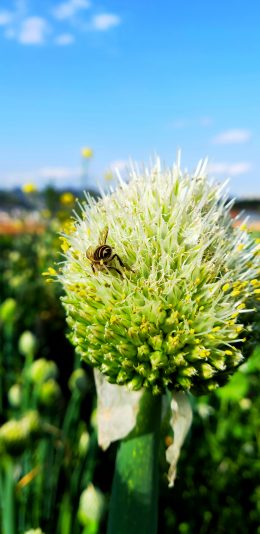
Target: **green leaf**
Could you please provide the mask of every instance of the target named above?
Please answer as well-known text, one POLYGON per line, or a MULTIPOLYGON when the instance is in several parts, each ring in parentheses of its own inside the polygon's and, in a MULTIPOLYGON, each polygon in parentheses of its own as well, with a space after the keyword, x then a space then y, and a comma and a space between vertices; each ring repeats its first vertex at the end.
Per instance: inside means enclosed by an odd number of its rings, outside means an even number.
POLYGON ((222 399, 228 401, 237 402, 241 400, 242 398, 246 396, 249 388, 249 383, 248 379, 245 374, 240 371, 238 371, 232 378, 229 383, 225 386, 217 390, 216 394, 222 399))

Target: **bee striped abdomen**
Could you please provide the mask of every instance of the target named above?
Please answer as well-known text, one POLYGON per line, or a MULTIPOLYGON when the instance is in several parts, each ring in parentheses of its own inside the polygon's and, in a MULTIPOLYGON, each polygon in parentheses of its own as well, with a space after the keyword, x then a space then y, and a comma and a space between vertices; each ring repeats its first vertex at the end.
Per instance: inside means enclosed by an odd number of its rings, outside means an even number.
POLYGON ((94 274, 96 274, 100 271, 110 272, 109 271, 115 272, 122 276, 122 272, 114 265, 109 264, 115 259, 119 263, 121 267, 125 267, 129 269, 127 266, 126 267, 117 253, 113 253, 113 248, 106 244, 108 233, 108 227, 106 226, 100 234, 99 239, 99 245, 95 248, 92 246, 88 247, 86 254, 87 258, 91 263, 91 267, 94 274))
POLYGON ((98 247, 97 248, 94 253, 94 260, 97 261, 103 260, 107 260, 111 257, 112 253, 112 248, 108 245, 102 245, 98 247))

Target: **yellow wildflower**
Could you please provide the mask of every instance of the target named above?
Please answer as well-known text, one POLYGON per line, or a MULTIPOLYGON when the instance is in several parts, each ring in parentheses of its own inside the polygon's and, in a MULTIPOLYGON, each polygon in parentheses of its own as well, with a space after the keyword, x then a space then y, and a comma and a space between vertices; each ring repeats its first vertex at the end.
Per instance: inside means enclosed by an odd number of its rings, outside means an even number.
POLYGON ((29 194, 37 192, 37 186, 33 183, 26 183, 22 186, 22 190, 25 194, 29 194))
POLYGON ((113 173, 110 169, 110 171, 105 172, 104 177, 106 181, 111 181, 113 178, 113 173))
POLYGON ((83 147, 81 150, 81 154, 83 158, 90 159, 93 155, 93 150, 89 147, 83 147))
POLYGON ((75 199, 74 195, 70 192, 65 192, 60 196, 60 200, 61 204, 66 205, 72 205, 75 200, 75 199))

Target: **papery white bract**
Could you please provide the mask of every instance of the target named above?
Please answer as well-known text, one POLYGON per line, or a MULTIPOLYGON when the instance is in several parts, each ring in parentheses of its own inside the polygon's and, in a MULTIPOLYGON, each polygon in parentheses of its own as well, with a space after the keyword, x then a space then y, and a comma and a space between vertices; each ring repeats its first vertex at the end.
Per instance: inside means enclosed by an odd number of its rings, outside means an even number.
POLYGON ((168 474, 169 487, 173 487, 176 476, 177 463, 180 455, 181 448, 192 423, 192 411, 190 403, 187 394, 182 392, 174 393, 171 403, 171 409, 172 415, 170 421, 170 423, 174 433, 174 442, 170 445, 166 451, 166 459, 170 466, 168 474))
POLYGON ((139 401, 143 391, 133 392, 129 392, 126 387, 109 384, 104 377, 99 371, 95 370, 95 379, 97 394, 97 418, 98 440, 99 444, 105 451, 111 443, 127 436, 135 426, 139 407, 139 401))

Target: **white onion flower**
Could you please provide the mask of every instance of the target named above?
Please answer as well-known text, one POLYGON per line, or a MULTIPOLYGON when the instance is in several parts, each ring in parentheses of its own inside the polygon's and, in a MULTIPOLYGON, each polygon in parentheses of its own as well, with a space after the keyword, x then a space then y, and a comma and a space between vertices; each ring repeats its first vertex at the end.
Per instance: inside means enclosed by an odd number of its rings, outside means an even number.
POLYGON ((243 345, 248 334, 244 319, 254 312, 259 294, 259 263, 257 259, 258 247, 243 225, 234 228, 230 214, 231 203, 223 190, 223 186, 208 180, 205 162, 200 162, 193 175, 181 171, 179 163, 164 169, 158 160, 154 167, 140 172, 134 169, 129 172, 129 181, 125 182, 119 177, 119 187, 96 202, 88 194, 80 216, 76 216, 71 231, 62 236, 65 259, 61 265, 59 277, 66 293, 63 299, 71 332, 70 338, 83 360, 99 370, 110 383, 127 386, 129 390, 149 389, 154 394, 162 394, 166 389, 199 393, 209 392, 224 384, 243 359, 243 345), (100 244, 100 237, 106 227, 108 231, 106 243, 116 255, 112 260, 93 264, 86 254, 90 247, 95 251, 100 244))

